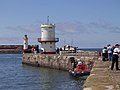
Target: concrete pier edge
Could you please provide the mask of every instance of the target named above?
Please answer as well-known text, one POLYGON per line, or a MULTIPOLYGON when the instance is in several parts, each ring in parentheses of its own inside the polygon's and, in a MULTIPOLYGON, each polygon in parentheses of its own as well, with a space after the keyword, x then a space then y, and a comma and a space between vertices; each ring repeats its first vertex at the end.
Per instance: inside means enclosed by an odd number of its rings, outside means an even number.
POLYGON ((111 62, 109 61, 104 62, 106 61, 97 61, 99 60, 95 61, 94 65, 92 69, 91 73, 86 80, 83 87, 83 90, 120 90, 120 78, 119 74, 120 76, 120 71, 113 70, 113 71, 110 70, 111 62))

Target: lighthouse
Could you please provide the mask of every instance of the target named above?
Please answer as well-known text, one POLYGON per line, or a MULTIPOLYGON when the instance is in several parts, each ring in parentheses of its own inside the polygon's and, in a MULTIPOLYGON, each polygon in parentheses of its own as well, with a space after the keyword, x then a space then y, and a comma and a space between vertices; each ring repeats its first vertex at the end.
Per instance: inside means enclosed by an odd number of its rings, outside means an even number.
POLYGON ((28 49, 28 39, 27 35, 24 35, 24 39, 23 37, 24 40, 23 45, 23 49, 24 51, 28 49))
POLYGON ((42 43, 41 44, 41 48, 45 51, 42 51, 47 54, 55 54, 56 52, 56 42, 60 41, 59 40, 59 38, 55 38, 55 24, 49 24, 47 21, 47 24, 41 24, 41 38, 38 38, 38 42, 42 43))

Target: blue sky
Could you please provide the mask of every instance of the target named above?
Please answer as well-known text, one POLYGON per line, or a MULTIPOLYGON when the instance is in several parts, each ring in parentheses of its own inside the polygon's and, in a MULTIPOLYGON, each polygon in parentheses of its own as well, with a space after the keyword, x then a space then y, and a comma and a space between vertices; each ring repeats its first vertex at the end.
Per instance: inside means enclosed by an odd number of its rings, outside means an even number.
POLYGON ((80 47, 103 47, 108 44, 112 44, 113 45, 116 43, 120 43, 120 0, 0 0, 0 44, 23 44, 23 37, 26 33, 27 34, 29 38, 29 44, 40 44, 37 42, 37 38, 40 37, 40 24, 46 23, 47 16, 51 17, 50 18, 50 22, 56 24, 56 37, 59 37, 60 41, 57 44, 57 46, 64 46, 62 45, 67 44, 74 45, 80 47))

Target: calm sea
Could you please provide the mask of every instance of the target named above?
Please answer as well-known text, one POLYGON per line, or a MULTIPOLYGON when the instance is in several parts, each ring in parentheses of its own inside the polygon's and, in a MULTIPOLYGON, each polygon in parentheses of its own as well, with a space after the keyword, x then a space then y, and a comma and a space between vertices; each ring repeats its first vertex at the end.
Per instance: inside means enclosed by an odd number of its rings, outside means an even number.
POLYGON ((35 67, 24 65, 20 62, 22 62, 22 55, 20 54, 0 54, 0 90, 82 90, 82 87, 86 78, 87 77, 74 78, 69 75, 68 72, 60 71, 61 70, 49 69, 37 67, 35 67))

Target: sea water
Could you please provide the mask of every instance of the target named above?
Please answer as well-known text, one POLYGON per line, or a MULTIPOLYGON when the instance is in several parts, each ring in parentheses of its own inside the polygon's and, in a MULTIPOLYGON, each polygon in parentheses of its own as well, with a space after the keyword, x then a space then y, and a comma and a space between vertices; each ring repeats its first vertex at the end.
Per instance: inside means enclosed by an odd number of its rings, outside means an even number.
POLYGON ((101 52, 102 50, 102 48, 80 48, 77 50, 88 51, 96 51, 101 52))
POLYGON ((82 90, 84 82, 87 77, 83 78, 82 77, 78 78, 71 77, 68 72, 63 71, 59 70, 44 68, 38 67, 34 67, 22 64, 22 54, 0 54, 0 90, 82 90))

